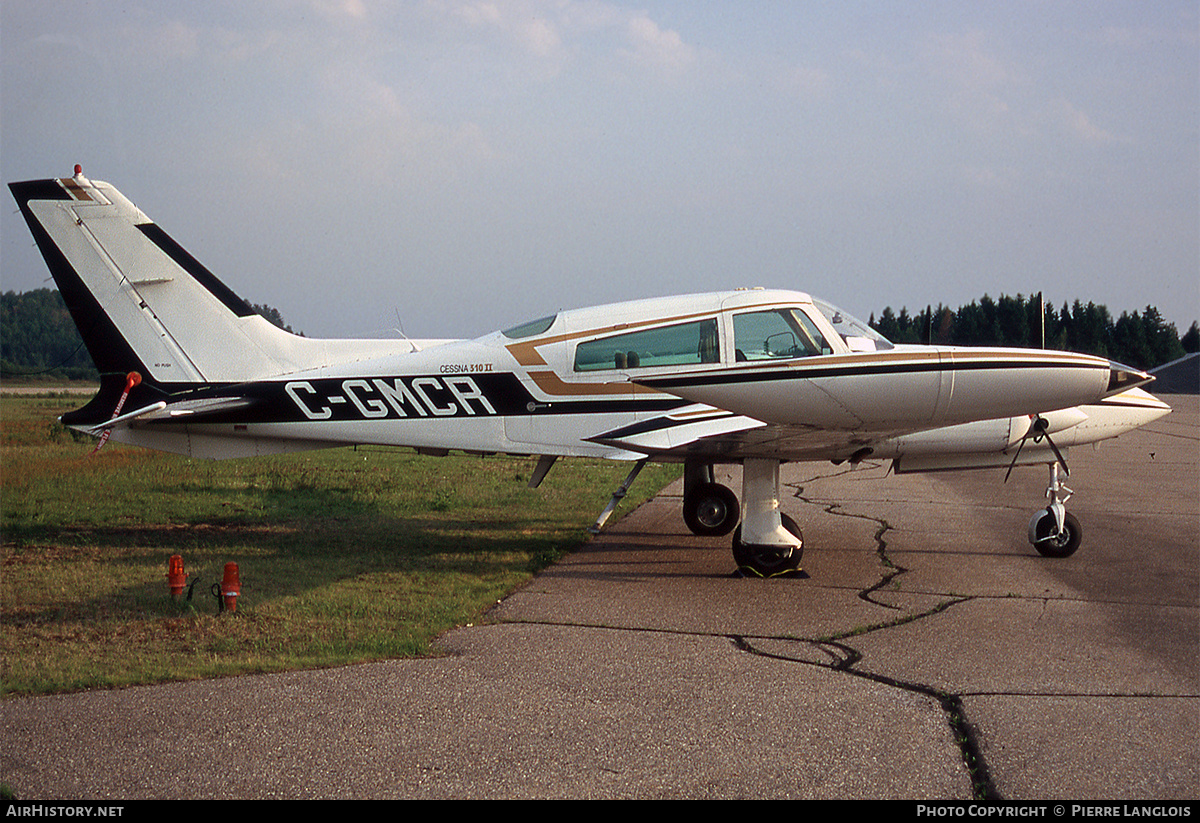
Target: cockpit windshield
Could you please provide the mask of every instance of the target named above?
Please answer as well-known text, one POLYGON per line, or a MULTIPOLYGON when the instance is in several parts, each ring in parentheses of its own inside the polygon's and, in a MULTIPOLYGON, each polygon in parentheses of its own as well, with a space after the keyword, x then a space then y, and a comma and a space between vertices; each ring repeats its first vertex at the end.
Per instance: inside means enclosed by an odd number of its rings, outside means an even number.
POLYGON ((873 329, 866 323, 826 302, 814 299, 813 304, 826 318, 845 342, 850 351, 868 351, 885 350, 894 348, 893 344, 873 329))

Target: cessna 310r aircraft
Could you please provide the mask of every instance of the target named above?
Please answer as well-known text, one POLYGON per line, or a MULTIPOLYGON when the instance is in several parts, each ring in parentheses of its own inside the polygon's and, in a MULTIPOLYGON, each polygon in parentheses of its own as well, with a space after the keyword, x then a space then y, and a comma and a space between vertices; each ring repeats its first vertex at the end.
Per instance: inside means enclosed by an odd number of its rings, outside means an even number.
POLYGON ((562 312, 472 340, 318 340, 293 335, 271 325, 109 184, 88 180, 77 166, 73 177, 15 183, 10 187, 102 377, 99 392, 84 408, 63 415, 62 423, 95 436, 198 457, 229 458, 356 444, 395 445, 436 453, 455 451, 540 455, 531 485, 538 485, 558 456, 588 456, 632 461, 635 467, 595 526, 600 527, 646 460, 684 465, 683 519, 696 535, 733 535, 734 561, 745 574, 770 576, 793 572, 799 565, 804 541, 796 522, 779 511, 779 467, 783 462, 889 460, 897 473, 1037 464, 1050 466, 1049 503, 1029 523, 1029 541, 1045 556, 1067 556, 1079 546, 1081 529, 1064 505, 1071 492, 1059 480, 1068 447, 1112 438, 1167 414, 1170 408, 1140 388, 1151 376, 1095 356, 1039 350, 894 345, 839 309, 801 293, 755 289, 647 300, 562 312), (742 465, 742 496, 714 481, 713 466, 742 465))

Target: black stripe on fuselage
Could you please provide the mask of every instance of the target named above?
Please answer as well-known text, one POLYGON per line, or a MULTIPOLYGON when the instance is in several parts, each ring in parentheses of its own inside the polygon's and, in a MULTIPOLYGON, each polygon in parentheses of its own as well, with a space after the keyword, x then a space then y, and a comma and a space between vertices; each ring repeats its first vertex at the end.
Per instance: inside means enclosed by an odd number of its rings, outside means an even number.
POLYGON ((1075 362, 1032 361, 996 361, 856 364, 841 366, 814 367, 793 365, 768 371, 743 371, 642 379, 634 382, 658 389, 665 389, 720 385, 731 385, 789 380, 804 380, 833 377, 942 372, 996 370, 1001 369, 1078 368, 1107 370, 1107 365, 1075 362))
POLYGON ((278 380, 205 387, 172 395, 168 402, 188 411, 184 416, 157 418, 149 424, 240 424, 294 422, 356 422, 361 421, 458 419, 476 417, 554 416, 568 414, 662 413, 690 404, 675 397, 578 400, 545 402, 534 399, 514 372, 497 372, 475 374, 386 376, 278 380), (247 400, 245 407, 204 409, 203 402, 225 399, 247 400))

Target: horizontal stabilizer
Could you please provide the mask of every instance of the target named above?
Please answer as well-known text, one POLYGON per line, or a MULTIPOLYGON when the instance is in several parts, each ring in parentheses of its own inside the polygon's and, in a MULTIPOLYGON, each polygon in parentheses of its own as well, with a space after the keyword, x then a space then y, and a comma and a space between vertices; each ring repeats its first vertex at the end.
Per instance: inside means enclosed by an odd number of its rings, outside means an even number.
POLYGON ((166 416, 179 422, 185 422, 201 419, 209 415, 244 409, 254 404, 254 399, 246 397, 219 397, 215 398, 196 399, 180 401, 171 403, 166 416))
POLYGON ((98 432, 117 427, 138 418, 144 417, 158 411, 164 410, 168 404, 165 402, 161 401, 156 403, 118 416, 91 427, 91 431, 98 432))

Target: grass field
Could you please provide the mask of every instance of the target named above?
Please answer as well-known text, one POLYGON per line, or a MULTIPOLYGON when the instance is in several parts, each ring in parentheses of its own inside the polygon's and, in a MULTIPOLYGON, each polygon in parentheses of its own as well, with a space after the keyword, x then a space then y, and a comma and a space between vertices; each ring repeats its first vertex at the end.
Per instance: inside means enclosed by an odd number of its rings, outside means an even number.
MULTIPOLYGON (((90 457, 95 441, 65 430, 55 419, 87 398, 48 395, 0 397, 0 478, 3 574, 0 578, 0 657, 3 695, 32 694, 344 664, 382 658, 429 655, 431 640, 449 628, 478 620, 487 608, 556 558, 587 540, 586 529, 630 468, 627 464, 580 460, 560 461, 538 490, 525 487, 534 462, 529 458, 453 455, 439 459, 391 449, 342 449, 216 463, 110 444, 90 457), (238 563, 243 590, 235 612, 220 611, 212 589, 229 560, 238 563), (170 596, 166 579, 168 558, 182 554, 189 587, 178 600, 170 596)), ((618 512, 627 512, 679 473, 675 468, 650 466, 618 512)))

